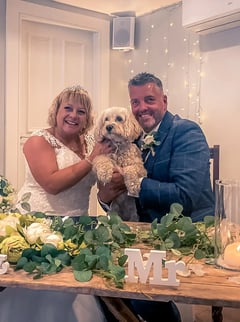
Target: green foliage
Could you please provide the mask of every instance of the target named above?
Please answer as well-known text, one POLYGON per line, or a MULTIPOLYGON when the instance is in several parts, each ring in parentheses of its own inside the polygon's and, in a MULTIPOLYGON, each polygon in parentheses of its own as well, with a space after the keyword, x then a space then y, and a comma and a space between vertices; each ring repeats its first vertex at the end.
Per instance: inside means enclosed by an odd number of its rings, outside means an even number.
MULTIPOLYGON (((72 218, 64 220, 60 217, 53 217, 51 229, 61 235, 63 238, 56 248, 53 244, 44 244, 37 241, 35 244, 28 245, 21 250, 21 255, 14 269, 18 270, 22 269, 33 275, 34 280, 40 278, 47 274, 53 274, 61 271, 64 267, 68 266, 72 269, 74 276, 77 281, 84 282, 89 281, 95 275, 101 276, 107 279, 117 287, 122 288, 124 283, 125 271, 124 266, 127 260, 127 255, 124 255, 124 248, 129 247, 135 243, 145 243, 158 250, 165 250, 179 259, 185 256, 191 256, 197 259, 204 259, 210 263, 214 255, 214 240, 212 231, 214 224, 214 216, 205 217, 203 222, 193 223, 190 217, 183 216, 182 211, 182 206, 178 204, 172 204, 169 213, 162 217, 160 221, 154 220, 150 226, 150 230, 146 230, 138 228, 137 232, 133 231, 118 215, 102 216, 97 217, 81 216, 78 223, 75 223, 72 218)), ((22 238, 24 237, 23 231, 23 227, 29 226, 31 223, 41 221, 45 216, 41 211, 40 213, 28 214, 19 217, 20 224, 17 224, 17 230, 22 238)), ((11 243, 9 244, 12 248, 16 244, 11 243)), ((8 230, 13 228, 7 226, 8 230)), ((4 219, 6 214, 2 214, 4 219)))
POLYGON ((39 278, 46 274, 51 274, 61 271, 64 266, 72 266, 74 276, 76 280, 83 282, 89 281, 94 274, 100 275, 114 282, 115 286, 121 288, 123 287, 125 272, 124 265, 128 257, 123 254, 123 249, 133 244, 135 240, 136 236, 127 224, 123 223, 120 217, 116 215, 111 215, 110 217, 104 216, 97 217, 97 219, 86 216, 82 216, 76 225, 70 217, 64 221, 59 217, 55 217, 52 223, 52 229, 61 233, 65 244, 64 250, 60 250, 51 244, 44 244, 40 250, 29 248, 24 250, 21 257, 18 261, 15 270, 22 269, 29 273, 33 274, 34 278, 39 278))
POLYGON ((193 223, 191 218, 183 216, 182 211, 183 209, 181 205, 177 204, 172 204, 169 213, 162 217, 159 224, 156 218, 152 223, 150 232, 144 232, 142 238, 147 242, 151 244, 155 249, 171 251, 176 256, 181 257, 190 255, 197 259, 207 258, 208 259, 214 257, 214 243, 210 229, 214 227, 214 216, 206 216, 202 222, 193 223))
POLYGON ((29 273, 33 274, 33 278, 36 279, 41 278, 45 274, 53 274, 61 271, 65 266, 69 266, 71 262, 71 257, 66 251, 62 250, 58 250, 54 245, 50 244, 44 244, 40 251, 36 249, 30 248, 24 250, 21 257, 18 261, 15 267, 15 271, 16 270, 22 269, 29 273))

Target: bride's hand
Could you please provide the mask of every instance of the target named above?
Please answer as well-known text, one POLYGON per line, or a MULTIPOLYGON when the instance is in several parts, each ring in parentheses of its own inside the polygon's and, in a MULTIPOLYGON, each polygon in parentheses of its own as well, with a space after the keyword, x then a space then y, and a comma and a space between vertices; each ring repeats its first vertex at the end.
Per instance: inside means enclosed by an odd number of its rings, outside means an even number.
POLYGON ((98 190, 99 188, 98 195, 99 199, 103 202, 108 204, 109 203, 110 203, 117 197, 124 192, 128 191, 127 190, 125 185, 123 176, 122 175, 119 171, 119 169, 115 168, 113 174, 112 179, 110 183, 106 184, 105 185, 99 182, 98 183, 98 190))
POLYGON ((106 141, 98 142, 96 143, 89 157, 89 158, 92 162, 94 158, 99 155, 104 154, 108 154, 112 152, 113 150, 113 148, 110 141, 104 140, 106 141))

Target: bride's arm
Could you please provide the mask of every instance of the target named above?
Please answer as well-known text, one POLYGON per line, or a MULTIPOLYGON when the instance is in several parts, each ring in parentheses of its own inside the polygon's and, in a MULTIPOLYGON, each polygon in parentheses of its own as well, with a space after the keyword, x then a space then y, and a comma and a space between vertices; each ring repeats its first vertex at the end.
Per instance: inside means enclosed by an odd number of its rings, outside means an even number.
POLYGON ((91 153, 87 159, 80 160, 79 162, 73 165, 67 167, 63 169, 59 169, 54 148, 41 136, 33 136, 28 139, 24 145, 23 150, 25 157, 34 178, 43 189, 47 192, 51 194, 56 194, 72 186, 87 175, 91 171, 92 167, 91 162, 97 155, 104 153, 109 153, 111 149, 106 142, 100 143, 96 143, 91 153))

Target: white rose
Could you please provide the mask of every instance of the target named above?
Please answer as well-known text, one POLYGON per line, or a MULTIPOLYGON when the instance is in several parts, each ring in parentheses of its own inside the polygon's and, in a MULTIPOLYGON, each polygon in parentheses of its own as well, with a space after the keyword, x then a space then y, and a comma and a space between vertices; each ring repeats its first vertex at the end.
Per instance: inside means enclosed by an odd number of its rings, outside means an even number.
POLYGON ((62 236, 55 233, 50 233, 52 234, 45 234, 42 236, 41 237, 41 241, 46 244, 47 243, 53 244, 56 248, 58 245, 58 243, 63 242, 63 240, 62 236))
POLYGON ((10 216, 8 216, 0 221, 0 236, 5 236, 6 234, 6 226, 10 226, 15 229, 17 229, 17 224, 20 224, 20 222, 18 218, 14 216, 8 215, 10 216))
POLYGON ((144 140, 144 144, 149 145, 150 145, 154 142, 154 138, 153 135, 148 135, 144 138, 143 142, 144 140))
POLYGON ((31 225, 24 229, 25 236, 26 238, 29 243, 32 244, 36 243, 37 239, 42 237, 45 233, 51 234, 51 230, 49 226, 47 224, 39 223, 32 223, 31 225))

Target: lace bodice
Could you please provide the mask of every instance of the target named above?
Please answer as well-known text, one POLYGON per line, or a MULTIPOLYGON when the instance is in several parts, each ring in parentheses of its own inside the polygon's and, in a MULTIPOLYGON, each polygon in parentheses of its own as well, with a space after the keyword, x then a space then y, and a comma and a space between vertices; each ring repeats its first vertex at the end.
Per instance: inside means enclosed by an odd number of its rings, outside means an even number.
MULTIPOLYGON (((55 215, 67 216, 79 216, 88 214, 90 192, 92 187, 96 181, 95 174, 91 171, 75 185, 55 195, 49 194, 37 183, 32 174, 26 161, 25 162, 25 182, 18 194, 18 200, 20 200, 24 193, 31 192, 31 196, 29 202, 32 211, 38 211, 47 213, 51 213, 55 215)), ((56 154, 57 162, 59 169, 61 169, 71 165, 77 163, 81 160, 79 156, 58 140, 46 130, 42 129, 43 130, 38 130, 32 133, 32 136, 43 136, 54 149, 56 154)), ((87 145, 87 154, 90 154, 93 148, 94 140, 91 135, 86 135, 85 138, 87 145)), ((17 208, 22 212, 24 212, 18 201, 17 208)))

